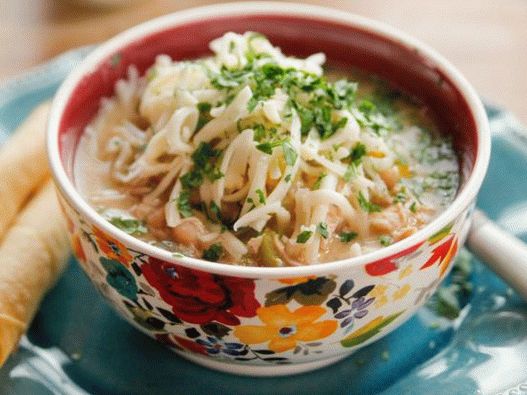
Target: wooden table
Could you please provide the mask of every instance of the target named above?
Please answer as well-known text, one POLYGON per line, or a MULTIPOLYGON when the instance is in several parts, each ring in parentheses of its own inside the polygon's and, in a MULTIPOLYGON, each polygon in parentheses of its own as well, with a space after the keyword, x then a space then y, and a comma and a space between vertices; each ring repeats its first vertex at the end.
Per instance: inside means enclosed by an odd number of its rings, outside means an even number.
MULTIPOLYGON (((322 4, 343 9, 386 22, 403 30, 430 44, 458 66, 485 99, 514 111, 523 122, 527 124, 527 0, 399 0, 395 2, 384 0, 310 0, 305 3, 322 4)), ((88 6, 86 0, 0 0, 0 79, 8 77, 71 48, 102 41, 123 30, 142 21, 167 13, 189 7, 220 2, 212 0, 130 0, 131 5, 113 9, 98 9, 88 6)))

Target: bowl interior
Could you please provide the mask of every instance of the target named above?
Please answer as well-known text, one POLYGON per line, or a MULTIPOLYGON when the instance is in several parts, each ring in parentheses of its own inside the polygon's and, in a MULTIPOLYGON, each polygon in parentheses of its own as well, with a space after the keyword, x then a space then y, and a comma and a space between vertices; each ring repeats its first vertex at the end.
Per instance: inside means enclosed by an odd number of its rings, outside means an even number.
POLYGON ((228 31, 240 32, 256 31, 267 35, 273 44, 279 46, 286 54, 304 57, 317 52, 324 52, 328 59, 328 63, 354 67, 369 73, 375 74, 425 103, 431 110, 441 129, 452 137, 459 158, 461 171, 461 189, 467 180, 475 163, 478 140, 476 123, 469 105, 458 88, 445 72, 416 48, 385 35, 374 32, 363 26, 353 26, 316 17, 272 15, 261 14, 253 15, 248 14, 241 16, 212 16, 195 21, 165 28, 130 41, 105 56, 91 72, 83 76, 70 95, 59 123, 59 147, 62 163, 68 175, 71 179, 76 146, 85 127, 97 111, 102 97, 112 96, 115 82, 125 77, 129 66, 134 64, 142 74, 153 63, 158 54, 168 54, 175 60, 201 57, 209 53, 208 42, 228 31))

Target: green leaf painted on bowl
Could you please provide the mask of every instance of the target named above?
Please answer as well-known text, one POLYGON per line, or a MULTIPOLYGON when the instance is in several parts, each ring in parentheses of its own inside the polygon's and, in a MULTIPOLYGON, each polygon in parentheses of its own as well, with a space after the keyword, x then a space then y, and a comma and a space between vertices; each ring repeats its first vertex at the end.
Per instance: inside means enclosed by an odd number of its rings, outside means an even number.
POLYGON ((106 279, 109 285, 110 285, 121 295, 131 300, 136 300, 137 298, 138 287, 133 276, 120 262, 102 257, 101 256, 100 262, 107 273, 106 279))
POLYGON ((449 234, 453 226, 453 222, 443 228, 428 239, 431 244, 433 244, 441 240, 449 234))
POLYGON ((381 329, 385 327, 391 323, 401 315, 405 312, 401 310, 401 312, 390 315, 387 317, 379 316, 363 327, 352 333, 341 341, 341 344, 345 347, 353 347, 363 343, 381 332, 381 329))

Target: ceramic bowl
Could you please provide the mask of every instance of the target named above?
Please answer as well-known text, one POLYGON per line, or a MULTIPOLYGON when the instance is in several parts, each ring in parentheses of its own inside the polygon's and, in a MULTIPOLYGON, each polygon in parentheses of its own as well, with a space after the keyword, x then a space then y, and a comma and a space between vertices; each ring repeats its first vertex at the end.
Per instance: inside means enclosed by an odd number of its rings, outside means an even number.
POLYGON ((289 3, 241 3, 193 9, 165 16, 132 28, 98 47, 67 78, 54 99, 48 127, 48 152, 52 171, 71 235, 73 248, 80 264, 95 286, 120 315, 143 332, 172 348, 182 356, 205 366, 232 373, 254 375, 277 375, 297 373, 328 365, 389 333, 408 319, 431 295, 448 272, 459 249, 465 241, 476 196, 486 172, 490 151, 489 129, 484 109, 474 90, 453 66, 429 47, 390 27, 358 16, 329 9, 289 3), (350 259, 305 267, 261 268, 224 265, 172 254, 134 238, 106 222, 79 194, 72 179, 72 168, 76 146, 84 128, 97 111, 101 98, 112 95, 115 82, 124 77, 129 66, 134 64, 142 73, 154 62, 156 54, 168 54, 175 59, 194 58, 208 54, 208 42, 228 31, 244 32, 249 30, 261 32, 288 54, 304 56, 320 51, 325 52, 331 65, 354 66, 384 78, 425 102, 433 111, 440 125, 451 134, 461 167, 461 185, 459 193, 449 208, 431 223, 410 237, 378 251, 350 259))

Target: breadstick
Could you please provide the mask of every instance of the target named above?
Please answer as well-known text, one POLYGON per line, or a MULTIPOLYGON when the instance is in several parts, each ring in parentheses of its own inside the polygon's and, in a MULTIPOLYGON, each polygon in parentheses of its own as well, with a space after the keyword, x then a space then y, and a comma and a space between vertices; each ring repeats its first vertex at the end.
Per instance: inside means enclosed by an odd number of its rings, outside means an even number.
POLYGON ((2 238, 32 193, 36 191, 43 183, 49 174, 45 146, 45 133, 47 118, 49 110, 49 103, 44 103, 37 107, 12 136, 0 149, 0 205, 1 209, 0 222, 0 239, 2 238))
POLYGON ((44 294, 54 283, 63 269, 69 253, 69 245, 66 230, 52 183, 48 182, 28 204, 19 215, 0 246, 0 367, 17 345, 20 338, 28 327, 35 313, 44 294))

